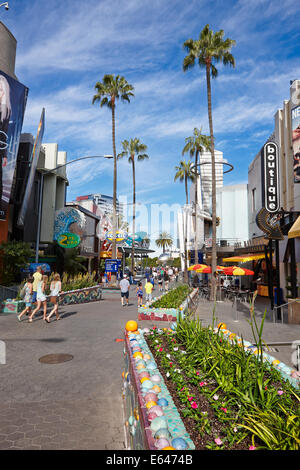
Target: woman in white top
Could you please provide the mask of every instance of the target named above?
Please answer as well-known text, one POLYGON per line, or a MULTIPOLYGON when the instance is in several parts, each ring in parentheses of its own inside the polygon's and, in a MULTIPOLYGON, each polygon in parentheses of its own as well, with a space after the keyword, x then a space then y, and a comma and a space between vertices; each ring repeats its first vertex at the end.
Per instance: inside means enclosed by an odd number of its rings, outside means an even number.
POLYGON ((60 317, 58 313, 58 302, 59 294, 61 290, 61 285, 60 276, 59 274, 55 274, 50 286, 50 300, 53 305, 53 308, 46 319, 47 322, 50 323, 50 318, 55 312, 56 316, 56 320, 60 320, 60 317))
POLYGON ((47 275, 44 275, 41 281, 38 282, 37 291, 37 306, 33 311, 28 321, 31 322, 33 317, 40 309, 43 304, 43 319, 46 320, 47 312, 47 307, 46 292, 48 277, 47 275))

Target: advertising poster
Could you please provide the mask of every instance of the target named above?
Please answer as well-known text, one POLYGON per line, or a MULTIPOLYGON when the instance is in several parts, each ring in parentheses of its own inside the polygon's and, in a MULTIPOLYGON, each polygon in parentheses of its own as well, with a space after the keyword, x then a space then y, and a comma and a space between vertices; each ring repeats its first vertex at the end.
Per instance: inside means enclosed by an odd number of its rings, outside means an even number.
POLYGON ((299 184, 300 180, 300 105, 291 110, 291 117, 292 137, 293 157, 294 163, 293 161, 294 175, 294 182, 299 184))
POLYGON ((1 71, 0 72, 0 220, 5 220, 9 203, 19 144, 27 98, 28 92, 28 88, 23 85, 16 80, 1 71))
POLYGON ((17 226, 24 226, 25 219, 27 211, 28 205, 32 190, 37 166, 44 133, 45 121, 45 112, 44 108, 43 108, 40 120, 38 127, 37 134, 33 148, 31 157, 30 162, 31 165, 25 192, 20 212, 18 217, 17 226))

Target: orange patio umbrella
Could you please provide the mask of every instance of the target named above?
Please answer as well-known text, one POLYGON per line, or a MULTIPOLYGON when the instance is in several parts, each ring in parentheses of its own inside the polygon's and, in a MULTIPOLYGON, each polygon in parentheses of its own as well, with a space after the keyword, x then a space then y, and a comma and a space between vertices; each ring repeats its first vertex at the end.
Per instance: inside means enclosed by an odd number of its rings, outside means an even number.
POLYGON ((236 266, 231 266, 227 267, 224 267, 223 272, 224 274, 229 275, 237 276, 248 275, 254 275, 254 271, 245 268, 241 268, 236 266))
POLYGON ((188 271, 198 271, 196 270, 200 269, 208 268, 208 265, 202 264, 197 264, 190 266, 188 269, 188 271))

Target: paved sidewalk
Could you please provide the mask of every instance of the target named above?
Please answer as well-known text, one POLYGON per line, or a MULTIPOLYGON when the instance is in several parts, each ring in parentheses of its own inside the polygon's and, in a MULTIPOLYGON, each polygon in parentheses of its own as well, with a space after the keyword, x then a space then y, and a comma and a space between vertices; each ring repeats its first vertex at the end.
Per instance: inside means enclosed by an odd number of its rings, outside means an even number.
MULTIPOLYGON (((300 325, 292 324, 277 322, 279 323, 273 323, 273 316, 267 299, 257 298, 255 305, 256 319, 260 327, 265 308, 267 311, 266 319, 264 324, 262 338, 265 343, 286 342, 291 342, 298 341, 300 344, 300 325)), ((243 303, 238 303, 236 311, 231 302, 227 301, 215 303, 215 314, 217 323, 222 322, 226 323, 228 329, 249 342, 253 342, 253 334, 249 323, 250 317, 249 304, 243 303)), ((283 362, 289 366, 295 368, 296 362, 294 363, 295 349, 289 344, 288 346, 269 346, 269 354, 283 362)), ((197 318, 201 319, 204 326, 211 325, 213 316, 214 304, 204 300, 200 300, 196 316, 197 318)), ((283 317, 286 322, 286 314, 283 317)))
POLYGON ((0 315, 0 339, 6 343, 6 365, 0 365, 1 382, 0 393, 0 449, 77 449, 120 450, 125 448, 124 425, 121 392, 121 375, 123 368, 123 342, 116 342, 115 338, 122 338, 126 320, 137 318, 136 298, 129 307, 121 307, 119 294, 107 294, 100 302, 62 307, 62 321, 54 320, 49 324, 45 323, 40 315, 31 324, 25 319, 20 324, 13 314, 6 316, 0 315), (65 352, 74 356, 73 360, 60 364, 43 364, 38 361, 41 356, 65 352))

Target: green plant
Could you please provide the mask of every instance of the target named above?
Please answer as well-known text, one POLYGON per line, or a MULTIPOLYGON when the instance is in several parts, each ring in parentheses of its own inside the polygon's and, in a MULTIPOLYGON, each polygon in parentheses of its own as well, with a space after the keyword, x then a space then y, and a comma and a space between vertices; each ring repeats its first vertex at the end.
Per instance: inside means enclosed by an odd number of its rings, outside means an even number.
POLYGON ((25 267, 29 263, 29 259, 32 254, 32 251, 29 244, 24 242, 18 241, 11 241, 7 242, 3 242, 0 246, 0 258, 2 258, 2 267, 1 284, 8 286, 15 282, 19 282, 20 274, 20 270, 25 267))
POLYGON ((188 295, 192 290, 189 286, 185 285, 182 285, 170 291, 152 304, 152 307, 157 308, 177 308, 181 305, 188 295))

